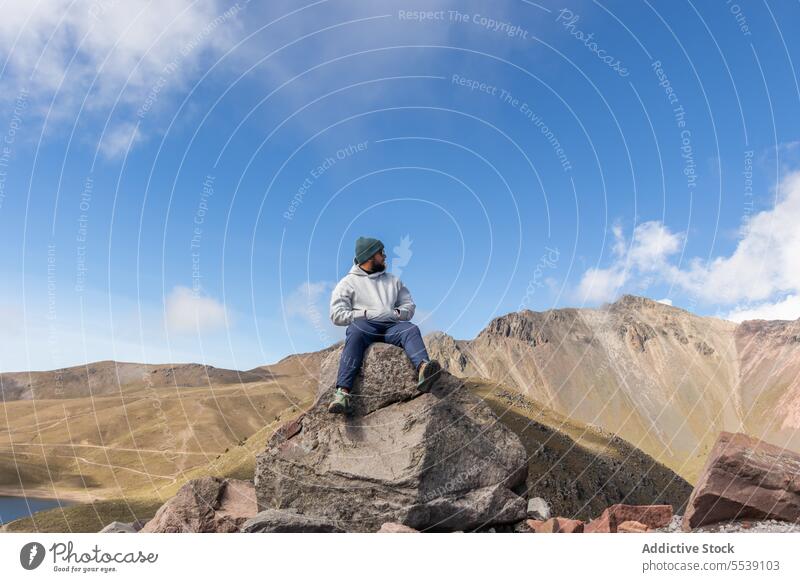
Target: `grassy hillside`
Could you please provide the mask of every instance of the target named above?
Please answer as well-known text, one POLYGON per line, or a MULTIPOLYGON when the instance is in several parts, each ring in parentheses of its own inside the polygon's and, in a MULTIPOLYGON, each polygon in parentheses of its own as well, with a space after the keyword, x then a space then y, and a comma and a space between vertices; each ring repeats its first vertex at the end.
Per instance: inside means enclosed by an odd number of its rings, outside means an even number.
POLYGON ((224 386, 213 390, 200 388, 177 390, 163 388, 134 392, 124 396, 7 402, 4 406, 6 413, 0 423, 0 486, 5 490, 12 488, 52 489, 63 492, 85 492, 97 498, 114 497, 129 490, 143 488, 156 492, 173 483, 187 470, 207 463, 270 423, 281 411, 298 404, 297 397, 274 381, 253 384, 224 386))
POLYGON ((147 519, 187 481, 204 473, 252 480, 256 454, 261 451, 277 420, 293 416, 310 405, 316 390, 312 357, 304 356, 300 365, 289 358, 279 363, 274 371, 269 366, 246 373, 267 380, 200 387, 151 386, 140 388, 129 386, 113 395, 56 399, 4 401, 0 418, 0 492, 6 495, 52 497, 80 501, 75 505, 37 513, 35 517, 7 523, 7 531, 97 531, 112 520, 147 519))
POLYGON ((15 520, 7 524, 2 531, 19 532, 27 531, 50 532, 96 532, 112 521, 123 521, 130 522, 136 519, 148 521, 162 504, 175 495, 180 487, 191 479, 206 475, 249 480, 253 479, 255 464, 255 456, 263 450, 267 440, 277 426, 297 415, 299 411, 311 404, 311 399, 303 400, 300 406, 289 407, 261 429, 250 435, 239 444, 233 446, 206 464, 198 465, 184 471, 173 480, 159 488, 157 492, 147 487, 132 488, 119 496, 38 512, 31 517, 15 520))

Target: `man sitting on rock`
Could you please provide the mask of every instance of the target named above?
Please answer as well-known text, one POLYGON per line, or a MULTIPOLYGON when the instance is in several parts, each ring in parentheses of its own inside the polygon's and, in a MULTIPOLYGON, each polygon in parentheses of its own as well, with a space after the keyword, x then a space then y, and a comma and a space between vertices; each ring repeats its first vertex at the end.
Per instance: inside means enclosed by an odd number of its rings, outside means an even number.
POLYGON ((437 360, 430 360, 418 327, 410 322, 416 307, 409 291, 398 277, 385 271, 385 257, 384 246, 381 240, 360 236, 356 242, 354 264, 346 276, 339 281, 332 293, 330 305, 330 318, 335 325, 347 326, 344 348, 340 359, 335 393, 328 410, 333 413, 350 413, 349 393, 354 380, 361 367, 365 350, 375 341, 393 344, 404 349, 418 373, 418 390, 428 392, 439 375, 441 367, 437 360))

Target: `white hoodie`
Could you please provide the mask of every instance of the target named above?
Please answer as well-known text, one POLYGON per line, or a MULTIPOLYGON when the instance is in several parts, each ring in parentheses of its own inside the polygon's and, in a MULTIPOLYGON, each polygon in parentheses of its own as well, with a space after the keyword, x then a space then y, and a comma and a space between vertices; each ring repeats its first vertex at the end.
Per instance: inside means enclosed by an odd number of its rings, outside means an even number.
POLYGON ((382 321, 408 321, 413 317, 416 307, 409 291, 398 277, 386 271, 368 273, 354 264, 346 276, 340 280, 332 292, 330 304, 330 318, 335 325, 345 326, 359 319, 382 321), (395 313, 395 309, 399 310, 399 316, 395 313))

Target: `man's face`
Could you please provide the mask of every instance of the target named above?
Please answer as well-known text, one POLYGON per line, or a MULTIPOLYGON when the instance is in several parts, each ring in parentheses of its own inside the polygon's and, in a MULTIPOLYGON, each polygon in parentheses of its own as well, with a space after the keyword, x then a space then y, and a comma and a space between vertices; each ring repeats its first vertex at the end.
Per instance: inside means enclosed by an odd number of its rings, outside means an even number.
POLYGON ((379 272, 385 270, 385 260, 386 256, 385 252, 382 248, 381 250, 371 257, 372 269, 370 269, 374 272, 379 272))

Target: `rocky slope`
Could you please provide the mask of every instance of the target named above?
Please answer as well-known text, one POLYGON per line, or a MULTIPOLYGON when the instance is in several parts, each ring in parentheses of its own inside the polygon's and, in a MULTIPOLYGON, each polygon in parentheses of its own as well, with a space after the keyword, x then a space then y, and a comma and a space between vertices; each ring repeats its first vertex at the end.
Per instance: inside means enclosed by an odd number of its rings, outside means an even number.
POLYGON ((749 321, 739 324, 717 318, 701 316, 642 297, 627 295, 598 309, 568 308, 537 312, 527 310, 495 318, 474 340, 456 340, 440 332, 425 337, 430 352, 455 374, 465 377, 481 377, 504 385, 572 419, 612 431, 694 483, 711 446, 721 430, 743 433, 800 452, 800 359, 800 321, 749 321))
POLYGON ((691 485, 673 471, 611 432, 587 426, 541 406, 518 393, 482 381, 468 380, 466 386, 487 403, 501 422, 517 434, 525 447, 528 461, 528 476, 526 482, 526 496, 530 499, 538 497, 546 500, 554 514, 587 521, 602 512, 606 507, 619 503, 639 505, 666 504, 673 506, 676 511, 683 511, 692 490, 691 485))

